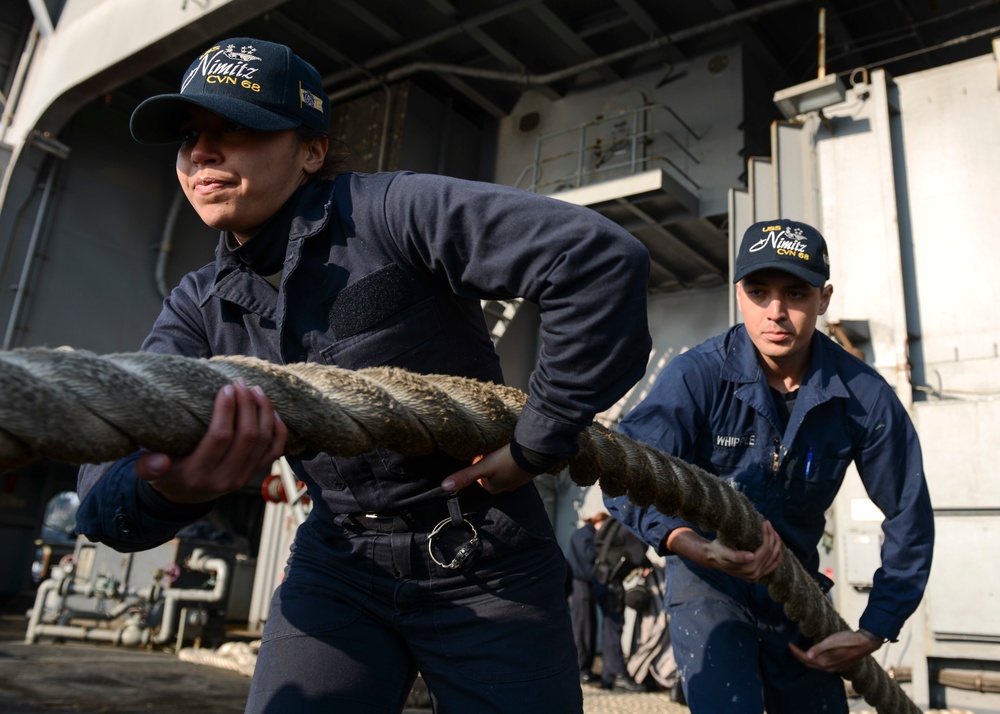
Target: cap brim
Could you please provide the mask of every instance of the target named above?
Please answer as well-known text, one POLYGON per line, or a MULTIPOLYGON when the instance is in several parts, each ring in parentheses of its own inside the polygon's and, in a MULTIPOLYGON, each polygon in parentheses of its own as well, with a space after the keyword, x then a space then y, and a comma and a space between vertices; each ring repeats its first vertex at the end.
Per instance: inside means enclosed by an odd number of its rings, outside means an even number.
POLYGON ((786 260, 757 263, 734 274, 733 283, 735 284, 752 274, 764 270, 773 269, 788 273, 797 277, 803 280, 814 287, 822 287, 827 281, 827 277, 823 275, 807 269, 801 266, 792 265, 786 260))
POLYGON ((179 94, 153 96, 140 103, 133 112, 130 121, 130 130, 134 139, 140 143, 152 145, 175 143, 182 139, 182 124, 190 118, 192 107, 201 107, 245 127, 261 131, 279 131, 298 127, 302 123, 251 103, 227 96, 206 94, 190 97, 179 94))

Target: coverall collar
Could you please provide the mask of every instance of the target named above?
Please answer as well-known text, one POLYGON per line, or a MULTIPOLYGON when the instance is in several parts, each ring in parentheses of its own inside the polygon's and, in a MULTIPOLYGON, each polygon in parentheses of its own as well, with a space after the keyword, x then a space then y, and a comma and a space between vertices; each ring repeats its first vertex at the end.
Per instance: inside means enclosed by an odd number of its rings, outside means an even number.
MULTIPOLYGON (((769 419, 778 431, 779 421, 763 370, 758 360, 756 351, 743 325, 738 325, 732 332, 720 376, 723 380, 734 383, 734 394, 769 419)), ((787 444, 792 442, 808 411, 833 398, 847 398, 849 393, 841 377, 835 370, 835 362, 828 353, 828 349, 837 349, 817 331, 812 336, 810 361, 783 439, 787 444)))
MULTIPOLYGON (((282 312, 283 298, 280 293, 276 301, 274 288, 261 277, 257 275, 230 250, 223 231, 216 250, 216 271, 213 288, 203 297, 202 306, 212 297, 225 300, 278 323, 277 316, 282 312)), ((332 182, 322 181, 313 181, 300 188, 293 197, 294 209, 284 214, 285 228, 288 232, 288 243, 283 270, 282 285, 286 282, 300 262, 303 240, 320 232, 330 222, 332 182), (328 194, 323 201, 323 193, 328 194)), ((279 230, 280 226, 268 224, 269 230, 279 230)))

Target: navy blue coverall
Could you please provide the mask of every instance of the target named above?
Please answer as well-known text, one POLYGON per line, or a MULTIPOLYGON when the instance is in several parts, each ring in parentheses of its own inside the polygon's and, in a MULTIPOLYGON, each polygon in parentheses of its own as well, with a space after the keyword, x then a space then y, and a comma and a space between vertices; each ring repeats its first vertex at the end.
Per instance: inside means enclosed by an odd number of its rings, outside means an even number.
MULTIPOLYGON (((223 234, 214 262, 184 277, 167 300, 142 350, 204 358, 216 355, 251 355, 279 364, 308 361, 355 369, 381 365, 502 382, 502 373, 478 301, 521 296, 539 305, 542 350, 514 436, 521 447, 550 456, 572 455, 580 432, 642 376, 650 346, 646 317, 647 251, 633 236, 591 210, 497 185, 402 172, 370 175, 348 173, 304 185, 247 245, 263 240, 287 241, 277 289, 230 250, 223 234)), ((313 452, 289 458, 296 475, 306 483, 314 506, 295 539, 283 582, 274 595, 247 707, 248 711, 392 712, 401 710, 418 668, 440 712, 580 712, 582 703, 565 593, 566 565, 533 484, 495 497, 476 484, 460 492, 458 502, 483 539, 482 555, 471 569, 458 573, 440 568, 427 556, 428 531, 449 515, 440 481, 466 464, 439 452, 410 459, 380 448, 352 459, 313 452)), ((135 455, 118 462, 81 468, 78 531, 125 552, 161 544, 212 507, 178 507, 133 475, 135 455)))
MULTIPOLYGON (((741 324, 674 358, 662 372, 647 398, 622 420, 619 431, 715 474, 747 496, 826 592, 833 584, 819 572, 818 545, 824 531, 826 511, 831 505, 853 460, 870 498, 884 513, 882 559, 859 626, 883 638, 894 639, 922 597, 930 569, 934 534, 933 517, 918 439, 908 415, 888 384, 875 371, 818 332, 812 337, 810 365, 784 429, 751 341, 741 324)), ((645 542, 667 556, 666 599, 673 647, 682 673, 686 698, 693 712, 762 712, 794 714, 807 711, 848 711, 841 678, 804 667, 789 653, 788 641, 809 647, 797 626, 768 596, 765 588, 695 564, 666 550, 666 539, 676 527, 694 527, 679 518, 659 513, 655 508, 641 509, 622 497, 606 500, 610 512, 645 542)))

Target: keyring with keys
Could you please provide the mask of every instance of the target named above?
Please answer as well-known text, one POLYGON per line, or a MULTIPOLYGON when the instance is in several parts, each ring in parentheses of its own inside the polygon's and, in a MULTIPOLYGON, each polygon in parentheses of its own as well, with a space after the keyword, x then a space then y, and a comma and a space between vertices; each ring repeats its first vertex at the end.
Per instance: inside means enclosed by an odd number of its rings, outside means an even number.
POLYGON ((434 551, 434 543, 448 527, 456 527, 451 518, 446 518, 436 525, 428 537, 427 544, 429 556, 436 564, 445 569, 461 572, 471 567, 477 560, 482 551, 482 543, 477 530, 467 519, 462 518, 462 523, 471 530, 471 537, 459 547, 451 561, 447 563, 443 562, 436 557, 434 551))
POLYGON ((451 497, 447 504, 450 516, 439 522, 430 533, 427 540, 428 553, 431 559, 443 569, 460 572, 466 570, 474 565, 482 551, 482 543, 477 530, 473 524, 462 515, 457 498, 451 497), (471 537, 464 542, 458 549, 450 562, 446 563, 438 559, 434 552, 434 544, 450 526, 457 528, 464 525, 468 527, 471 532, 471 537))

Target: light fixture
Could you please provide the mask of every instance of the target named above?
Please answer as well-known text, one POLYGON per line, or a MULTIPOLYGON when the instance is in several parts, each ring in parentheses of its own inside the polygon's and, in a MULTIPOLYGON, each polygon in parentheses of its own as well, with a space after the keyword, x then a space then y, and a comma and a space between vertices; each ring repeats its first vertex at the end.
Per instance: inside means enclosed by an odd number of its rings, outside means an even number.
POLYGON ((838 74, 829 74, 776 92, 772 99, 786 119, 791 119, 799 115, 822 109, 844 101, 846 94, 846 89, 838 74))
POLYGON ((820 6, 818 16, 818 78, 779 91, 774 94, 773 100, 787 120, 797 116, 822 109, 844 101, 846 94, 846 88, 836 74, 828 75, 826 71, 826 33, 825 8, 820 6))

